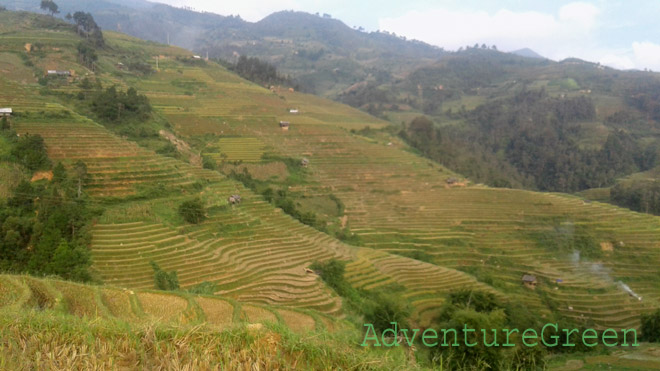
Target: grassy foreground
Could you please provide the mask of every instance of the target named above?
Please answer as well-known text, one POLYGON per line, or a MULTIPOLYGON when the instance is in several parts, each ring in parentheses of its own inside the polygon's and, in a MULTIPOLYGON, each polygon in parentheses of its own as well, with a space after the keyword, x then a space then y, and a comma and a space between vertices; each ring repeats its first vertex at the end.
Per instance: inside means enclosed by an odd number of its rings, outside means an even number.
MULTIPOLYGON (((71 284, 49 279, 36 279, 23 276, 0 276, 0 370, 145 369, 191 370, 239 369, 243 370, 278 369, 408 369, 414 365, 407 364, 404 350, 387 351, 359 347, 361 333, 352 327, 338 322, 322 328, 295 331, 285 323, 261 319, 247 318, 220 326, 208 314, 186 320, 167 321, 145 313, 140 316, 126 316, 122 318, 104 313, 104 308, 99 308, 98 312, 84 313, 76 308, 82 304, 65 295, 48 298, 48 290, 62 285, 93 290, 94 286, 71 284), (22 292, 15 284, 24 281, 30 289, 22 292)), ((154 293, 151 299, 159 301, 158 306, 167 307, 174 298, 154 293)), ((189 296, 201 304, 203 297, 189 296)), ((131 312, 131 308, 124 308, 124 312, 131 312)), ((136 292, 138 297, 145 292, 136 292)))

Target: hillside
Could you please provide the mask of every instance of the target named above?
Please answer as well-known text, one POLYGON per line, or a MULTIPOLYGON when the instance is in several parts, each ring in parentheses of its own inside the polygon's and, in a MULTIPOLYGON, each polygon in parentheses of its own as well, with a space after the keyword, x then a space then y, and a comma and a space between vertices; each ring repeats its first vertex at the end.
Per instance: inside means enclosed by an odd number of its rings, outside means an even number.
MULTIPOLYGON (((590 189, 608 189, 621 178, 656 167, 658 131, 658 75, 650 72, 620 71, 577 59, 556 62, 540 57, 529 48, 507 53, 498 51, 495 46, 470 46, 451 52, 383 32, 362 32, 330 17, 297 12, 277 12, 254 24, 235 17, 228 17, 145 2, 104 1, 84 4, 78 1, 65 0, 60 2, 63 14, 79 9, 91 11, 104 29, 116 30, 146 39, 185 47, 199 54, 221 59, 226 63, 237 63, 239 56, 257 57, 273 66, 282 79, 275 83, 259 81, 264 86, 287 84, 355 107, 401 127, 406 141, 427 157, 475 182, 493 186, 573 193, 590 189), (408 125, 419 116, 427 116, 433 123, 431 140, 418 140, 408 125)), ((602 199, 638 210, 647 210, 636 201, 602 199)), ((11 9, 37 9, 34 3, 19 1, 5 4, 11 9)))
POLYGON ((546 59, 546 58, 532 50, 532 49, 527 48, 523 48, 523 49, 516 50, 511 52, 513 54, 523 57, 531 58, 546 59))
POLYGON ((365 369, 399 368, 405 365, 405 354, 399 354, 390 360, 380 359, 376 352, 357 352, 350 342, 359 342, 359 334, 341 321, 312 312, 244 304, 230 300, 179 293, 167 293, 155 291, 136 291, 105 286, 89 286, 52 279, 38 279, 30 277, 2 275, 0 279, 0 333, 6 342, 0 350, 0 365, 4 369, 19 369, 30 367, 53 369, 172 368, 190 367, 197 369, 220 365, 225 368, 321 368, 336 367, 357 368, 362 363, 370 364, 365 369), (317 356, 322 351, 325 357, 317 356))
MULTIPOLYGON (((21 137, 42 136, 53 173, 59 161, 73 178, 78 160, 87 165, 82 197, 94 211, 88 225, 92 275, 107 285, 92 289, 94 298, 113 287, 157 295, 170 294, 145 291, 154 288, 153 260, 166 272, 176 272, 183 291, 210 282, 217 300, 306 314, 311 318, 341 318, 358 323, 366 317, 350 305, 352 298, 308 268, 316 261, 346 261, 344 281, 364 299, 392 296, 412 309, 405 320, 418 327, 436 326, 449 298, 461 289, 487 294, 510 312, 523 313, 532 322, 555 320, 598 329, 640 328, 640 316, 660 308, 657 241, 660 234, 659 218, 564 194, 488 187, 474 183, 421 155, 390 131, 390 123, 343 104, 280 87, 264 88, 238 77, 216 63, 194 58, 189 51, 105 31, 105 46, 96 48, 97 59, 93 64, 83 63, 89 52, 71 26, 41 15, 1 12, 0 69, 10 72, 0 75, 0 105, 14 108, 10 129, 21 137), (178 211, 184 203, 198 198, 204 209, 203 220, 191 224, 178 211), (520 284, 523 274, 536 275, 539 284, 533 291, 520 284), (43 77, 48 69, 75 71, 70 77, 43 77), (131 105, 131 101, 147 101, 152 111, 131 105), (237 205, 228 200, 235 193, 242 197, 237 205), (280 127, 281 120, 290 122, 287 131, 280 127)), ((14 169, 12 178, 1 178, 10 206, 21 194, 15 180, 34 179, 32 187, 49 189, 57 181, 33 178, 35 172, 3 155, 2 169, 14 169)), ((20 220, 44 218, 31 204, 42 206, 57 197, 49 194, 38 200, 31 198, 20 220)), ((174 293, 176 301, 197 308, 204 300, 174 293)), ((77 322, 83 335, 98 331, 94 324, 77 322)), ((20 320, 33 332, 28 314, 20 320)), ((34 254, 28 242, 20 253, 34 254)), ((384 358, 399 360, 395 351, 384 358)), ((305 358, 318 350, 304 349, 305 358)), ((12 242, 5 233, 3 247, 12 242)), ((344 342, 355 349, 354 339, 344 342)), ((3 146, 13 143, 3 136, 3 146)))
MULTIPOLYGON (((237 55, 256 56, 274 65, 283 73, 293 76, 306 90, 328 97, 333 97, 357 82, 368 79, 398 77, 445 55, 442 49, 417 41, 409 41, 388 33, 368 32, 352 28, 337 19, 300 12, 277 12, 255 23, 244 21, 238 16, 222 16, 210 13, 202 13, 144 1, 134 2, 111 0, 96 2, 82 2, 75 0, 63 0, 58 2, 62 14, 79 10, 91 12, 103 29, 123 32, 144 39, 180 46, 211 57, 234 62, 237 55)), ((0 0, 8 9, 38 11, 38 7, 33 2, 0 0)))

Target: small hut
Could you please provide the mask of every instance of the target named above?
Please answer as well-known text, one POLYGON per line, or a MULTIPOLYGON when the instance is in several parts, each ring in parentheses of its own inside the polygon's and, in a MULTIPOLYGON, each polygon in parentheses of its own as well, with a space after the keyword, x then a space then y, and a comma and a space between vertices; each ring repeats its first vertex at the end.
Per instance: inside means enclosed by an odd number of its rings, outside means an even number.
POLYGON ((241 202, 241 196, 239 195, 230 195, 228 199, 229 204, 233 205, 240 204, 241 202))
POLYGON ((0 117, 11 117, 11 116, 13 112, 12 108, 0 108, 0 117))
POLYGON ((451 177, 446 179, 446 183, 449 185, 453 185, 458 183, 458 179, 454 177, 451 177))
POLYGON ((290 126, 290 122, 286 121, 280 121, 279 124, 280 128, 284 131, 288 131, 290 126))
POLYGON ((522 278, 522 282, 524 286, 528 288, 533 290, 536 288, 537 284, 537 279, 534 275, 524 274, 522 278))
POLYGON ((301 166, 303 167, 307 167, 309 164, 309 160, 307 158, 303 158, 301 161, 301 166))

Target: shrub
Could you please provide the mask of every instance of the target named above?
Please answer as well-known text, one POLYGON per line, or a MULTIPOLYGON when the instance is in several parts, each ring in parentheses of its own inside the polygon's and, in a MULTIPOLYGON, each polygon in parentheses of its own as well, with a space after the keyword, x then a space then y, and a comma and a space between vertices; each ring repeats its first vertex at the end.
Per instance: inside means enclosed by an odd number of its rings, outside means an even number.
POLYGON ((179 207, 178 211, 180 216, 187 222, 193 224, 197 224, 205 219, 205 209, 202 202, 199 198, 183 202, 179 207))
POLYGON ((660 309, 653 313, 647 314, 642 315, 641 320, 641 338, 643 341, 654 342, 660 342, 660 309))
POLYGON ((166 272, 161 269, 155 261, 150 261, 150 265, 151 265, 154 271, 155 287, 160 290, 167 290, 171 291, 175 290, 179 290, 179 285, 177 273, 176 271, 166 272))
POLYGON ((218 288, 217 284, 207 281, 205 281, 189 289, 188 292, 195 294, 210 295, 214 295, 217 290, 218 292, 218 288))
POLYGON ((207 156, 203 156, 202 159, 202 165, 204 169, 215 170, 217 166, 216 162, 212 158, 207 156))
POLYGON ((39 135, 34 135, 26 134, 18 139, 17 143, 13 146, 11 154, 14 159, 31 171, 46 169, 50 168, 51 164, 47 154, 45 144, 43 138, 39 135))

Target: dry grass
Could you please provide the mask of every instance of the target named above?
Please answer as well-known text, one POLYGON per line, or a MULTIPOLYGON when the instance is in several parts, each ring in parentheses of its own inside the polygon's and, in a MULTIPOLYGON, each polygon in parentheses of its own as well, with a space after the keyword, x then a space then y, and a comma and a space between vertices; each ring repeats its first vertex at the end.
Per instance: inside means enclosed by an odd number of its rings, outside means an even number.
POLYGON ((279 309, 278 312, 281 317, 285 323, 292 331, 297 332, 302 332, 311 331, 315 329, 316 323, 312 317, 295 311, 279 309))
POLYGON ((45 282, 33 278, 27 277, 22 278, 29 288, 31 293, 30 298, 27 303, 29 307, 40 309, 51 309, 55 307, 59 300, 45 282))
POLYGON ((221 327, 225 327, 232 323, 234 308, 229 302, 219 299, 215 299, 200 297, 195 299, 202 309, 205 315, 207 322, 221 327))
POLYGON ((243 305, 241 308, 241 318, 251 323, 277 322, 277 317, 270 311, 266 309, 250 305, 243 305))
POLYGON ((171 327, 161 325, 127 325, 121 322, 101 318, 91 321, 50 311, 31 311, 25 312, 0 310, 0 369, 5 370, 148 370, 229 370, 350 369, 355 370, 378 369, 406 369, 410 367, 396 348, 388 353, 372 349, 360 349, 354 345, 355 336, 329 336, 321 332, 314 337, 300 338, 281 326, 269 326, 257 331, 242 326, 220 332, 203 326, 171 327))
POLYGON ((21 290, 18 285, 5 276, 6 277, 0 277, 0 307, 8 306, 14 304, 20 297, 21 290))
POLYGON ((108 309, 112 315, 123 320, 131 321, 136 319, 136 316, 131 308, 130 296, 128 292, 116 289, 104 289, 101 293, 101 297, 104 304, 108 309))
POLYGON ((182 322, 185 318, 185 311, 188 306, 188 302, 184 299, 180 297, 166 294, 144 293, 138 293, 137 296, 144 312, 161 322, 178 321, 182 322))
POLYGON ((82 285, 58 281, 54 281, 53 286, 60 292, 61 292, 69 313, 73 314, 77 316, 98 317, 104 314, 102 309, 98 305, 96 301, 96 293, 92 288, 82 285))

